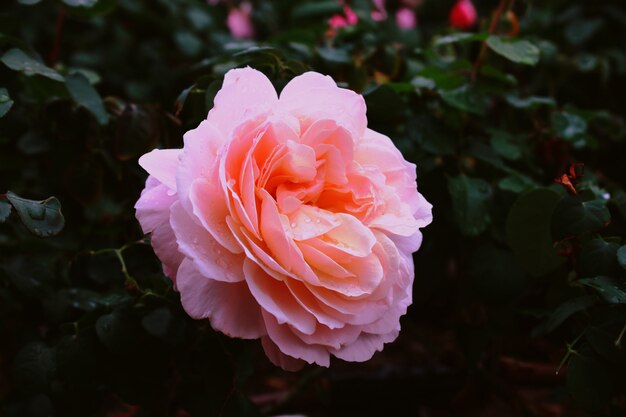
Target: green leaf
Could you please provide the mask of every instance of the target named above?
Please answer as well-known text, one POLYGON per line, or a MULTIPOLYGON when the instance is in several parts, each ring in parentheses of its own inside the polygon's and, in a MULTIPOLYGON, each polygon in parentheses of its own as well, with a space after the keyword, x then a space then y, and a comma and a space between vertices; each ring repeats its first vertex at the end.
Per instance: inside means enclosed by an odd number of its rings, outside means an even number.
POLYGON ((481 179, 471 178, 461 174, 460 176, 448 179, 448 189, 452 198, 453 210, 457 223, 463 234, 470 236, 474 236, 478 235, 484 231, 490 223, 491 219, 489 213, 489 208, 492 196, 492 189, 488 182, 481 179))
POLYGON ((506 222, 506 229, 507 241, 518 259, 530 274, 537 277, 542 276, 558 267, 565 260, 558 256, 551 239, 550 224, 553 212, 559 200, 559 194, 555 191, 545 188, 538 188, 521 195, 510 209, 506 222))
POLYGON ((586 42, 592 38, 604 24, 603 18, 585 19, 581 18, 573 21, 565 28, 565 38, 573 45, 580 45, 586 42))
POLYGON ((319 55, 324 61, 335 64, 349 64, 353 62, 353 57, 345 50, 336 48, 326 47, 318 47, 317 51, 319 55))
POLYGON ((538 185, 530 178, 524 175, 520 174, 513 174, 499 180, 498 186, 501 190, 508 191, 515 193, 521 193, 530 190, 538 185))
POLYGON ((453 43, 462 43, 476 41, 482 41, 486 39, 489 35, 486 33, 474 33, 460 32, 449 35, 437 38, 434 42, 435 47, 441 46, 453 43))
POLYGON ((554 132, 564 139, 568 140, 572 140, 585 133, 587 129, 587 122, 581 117, 572 113, 564 112, 554 112, 551 117, 551 125, 554 132))
POLYGON ((31 233, 41 237, 49 237, 57 234, 64 228, 65 220, 61 212, 61 205, 59 201, 55 196, 42 201, 36 201, 23 198, 9 191, 6 196, 15 209, 18 215, 23 223, 31 233))
POLYGON ((49 78, 53 80, 62 82, 64 81, 64 77, 56 71, 28 55, 20 49, 14 48, 5 53, 0 60, 6 66, 13 70, 21 72, 26 76, 39 75, 49 78))
POLYGON ((607 405, 613 393, 613 385, 612 378, 606 367, 595 359, 576 353, 571 358, 568 364, 567 379, 567 388, 574 401, 584 408, 590 411, 598 411, 607 405))
POLYGON ((44 392, 48 390, 54 378, 56 370, 55 355, 54 351, 44 344, 40 342, 32 342, 23 347, 18 353, 15 358, 15 372, 17 385, 24 391, 32 393, 44 392))
POLYGON ((189 57, 193 57, 198 55, 202 50, 204 45, 202 40, 197 36, 191 32, 186 30, 183 30, 175 32, 174 39, 180 51, 185 55, 189 57))
POLYGON ((516 140, 515 136, 505 131, 499 130, 492 130, 491 132, 490 143, 493 149, 501 156, 507 159, 516 160, 522 156, 522 152, 518 140, 516 140))
POLYGON ((14 102, 10 97, 6 88, 0 88, 0 118, 1 118, 7 114, 7 113, 11 108, 14 103, 14 102))
POLYGON ((584 243, 581 249, 578 261, 578 272, 581 277, 606 276, 613 276, 619 274, 620 268, 617 259, 617 251, 620 247, 617 243, 605 241, 603 238, 594 238, 584 243))
POLYGON ((622 245, 618 250, 617 253, 617 257, 619 265, 624 269, 626 269, 626 245, 622 245))
POLYGON ((421 115, 407 119, 407 128, 409 137, 415 141, 421 149, 436 155, 453 155, 456 150, 456 138, 457 134, 444 123, 438 119, 434 117, 426 115, 421 115))
POLYGON ((516 63, 531 65, 535 65, 539 62, 540 54, 540 49, 528 41, 522 40, 510 40, 497 36, 492 35, 486 41, 487 45, 496 53, 516 63))
POLYGON ((141 329, 140 329, 130 311, 122 308, 118 308, 111 313, 99 317, 96 323, 96 332, 99 340, 111 351, 120 355, 131 354, 138 348, 136 341, 141 329))
POLYGON ((167 333, 170 326, 173 320, 173 316, 169 309, 165 307, 162 307, 151 312, 144 316, 142 320, 142 327, 150 334, 154 336, 160 337, 164 337, 167 333))
POLYGON ((474 88, 467 84, 452 90, 440 90, 439 93, 442 99, 449 105, 460 110, 476 114, 481 116, 485 114, 490 103, 489 98, 479 92, 474 88))
POLYGON ((103 104, 101 97, 95 89, 89 82, 86 77, 79 73, 72 73, 66 77, 66 83, 69 93, 76 103, 85 108, 94 115, 100 125, 105 125, 109 122, 109 117, 103 104))
POLYGON ((562 198, 555 209, 552 218, 552 235, 555 240, 560 240, 566 237, 579 235, 583 233, 596 231, 606 226, 610 221, 610 213, 604 200, 596 200, 581 202, 578 197, 566 195, 562 198))
POLYGON ((49 257, 33 255, 22 256, 12 256, 2 263, 2 272, 5 272, 14 287, 18 292, 31 298, 40 299, 47 299, 52 292, 50 283, 54 278, 54 263, 49 257))
POLYGON ((508 95, 504 97, 508 103, 512 106, 516 108, 523 109, 533 109, 537 108, 541 106, 554 107, 556 103, 553 98, 547 97, 542 97, 532 96, 524 98, 514 95, 508 95))
POLYGON ((626 355, 624 355, 621 344, 617 345, 615 344, 624 325, 623 321, 614 315, 612 311, 605 310, 612 317, 599 317, 599 320, 585 330, 585 337, 593 348, 598 354, 612 362, 622 366, 626 365, 626 355))
POLYGON ((430 90, 434 90, 436 87, 436 83, 431 79, 420 76, 415 76, 411 81, 411 85, 419 92, 423 89, 430 90))
POLYGON ((127 293, 99 293, 83 288, 69 288, 58 291, 58 294, 66 303, 76 309, 83 311, 92 311, 100 307, 114 307, 130 300, 131 298, 127 293))
POLYGON ((605 276, 597 276, 599 277, 581 279, 577 282, 590 287, 596 289, 607 302, 615 304, 626 304, 626 283, 620 282, 616 279, 605 276))
POLYGON ((180 318, 176 316, 166 307, 162 307, 152 311, 144 316, 141 321, 141 325, 147 333, 171 344, 174 344, 183 339, 185 323, 180 318))
POLYGON ((571 316, 590 307, 599 301, 598 297, 594 295, 589 295, 570 299, 558 306, 550 316, 542 328, 546 333, 550 333, 557 328, 571 316))
POLYGON ((12 208, 11 204, 5 201, 0 201, 0 222, 4 222, 9 216, 11 212, 12 208))

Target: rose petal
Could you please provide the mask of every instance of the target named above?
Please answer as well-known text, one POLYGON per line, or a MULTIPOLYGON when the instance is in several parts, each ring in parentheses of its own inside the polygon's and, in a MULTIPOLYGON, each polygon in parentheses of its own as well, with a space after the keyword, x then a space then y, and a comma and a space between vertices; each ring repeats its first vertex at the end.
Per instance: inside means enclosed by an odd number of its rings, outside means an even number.
POLYGON ((244 271, 249 288, 257 302, 281 324, 288 323, 303 333, 310 334, 314 332, 316 327, 316 321, 314 317, 300 306, 284 283, 273 278, 260 268, 257 264, 247 258, 244 263, 244 271))
POLYGON ((194 181, 190 189, 189 200, 191 204, 192 213, 196 216, 205 229, 210 232, 214 239, 231 252, 236 254, 242 252, 241 247, 234 237, 226 221, 226 217, 230 214, 226 203, 224 193, 219 183, 211 182, 204 178, 200 178, 194 181))
POLYGON ((289 224, 294 240, 301 241, 311 239, 323 235, 339 226, 342 221, 338 216, 331 212, 308 205, 301 205, 298 209, 289 215, 289 224))
POLYGON ((262 346, 269 360, 275 365, 280 367, 285 370, 294 372, 299 370, 303 368, 307 363, 303 360, 294 358, 283 353, 281 351, 278 347, 269 337, 266 336, 261 338, 262 346))
POLYGON ((202 275, 211 279, 228 282, 236 282, 244 280, 243 267, 244 254, 234 254, 227 250, 215 240, 209 232, 191 218, 181 204, 177 202, 171 206, 170 224, 175 234, 179 249, 186 257, 192 260, 202 275))
POLYGON ((365 101, 362 96, 351 90, 339 88, 331 77, 313 72, 307 72, 294 78, 285 86, 280 95, 279 106, 280 111, 290 113, 300 118, 304 125, 305 129, 314 121, 320 119, 330 119, 335 120, 353 133, 354 137, 361 137, 367 125, 365 101))
POLYGON ((377 351, 381 351, 386 343, 394 341, 397 337, 399 333, 399 324, 397 329, 387 334, 379 335, 362 333, 354 343, 345 346, 339 349, 329 348, 333 355, 346 361, 361 362, 369 360, 377 351))
POLYGON ((176 192, 176 171, 179 164, 179 156, 182 150, 180 149, 165 149, 167 150, 154 149, 154 150, 144 155, 139 158, 139 165, 143 168, 150 174, 171 190, 176 192))
POLYGON ((269 337, 278 347, 281 351, 287 355, 297 359, 301 359, 309 363, 316 363, 322 366, 328 367, 330 363, 330 356, 327 348, 317 345, 309 345, 305 343, 294 334, 286 324, 280 324, 273 315, 263 311, 263 316, 269 337))
POLYGON ((169 188, 161 183, 153 177, 149 175, 146 186, 134 207, 136 211, 136 217, 139 222, 144 233, 151 233, 155 228, 164 223, 169 223, 169 208, 177 199, 175 194, 171 194, 169 188))
POLYGON ((181 294, 181 302, 187 313, 192 317, 198 319, 208 318, 211 322, 212 327, 229 336, 247 339, 255 339, 267 335, 260 307, 251 294, 245 282, 226 283, 205 277, 190 260, 186 259, 181 264, 177 276, 177 287, 181 294))
POLYGON ((170 189, 151 176, 147 180, 146 188, 135 205, 136 215, 144 233, 152 233, 151 240, 154 251, 157 256, 163 264, 163 270, 166 276, 175 281, 176 277, 176 272, 184 256, 178 250, 178 246, 173 231, 170 226, 169 219, 169 213, 170 207, 176 200, 176 195, 171 195, 170 189))
POLYGON ((274 87, 264 74, 249 67, 238 69, 234 69, 226 73, 222 87, 215 96, 214 105, 206 119, 215 124, 225 137, 229 138, 233 131, 237 127, 245 120, 267 111, 275 107, 278 99, 274 87))

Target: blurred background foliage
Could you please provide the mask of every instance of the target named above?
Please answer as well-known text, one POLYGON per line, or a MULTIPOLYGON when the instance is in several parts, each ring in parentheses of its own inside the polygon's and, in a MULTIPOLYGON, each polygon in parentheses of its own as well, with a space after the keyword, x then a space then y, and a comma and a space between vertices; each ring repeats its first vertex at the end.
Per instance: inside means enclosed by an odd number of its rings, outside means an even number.
POLYGON ((255 1, 247 4, 254 36, 231 33, 226 23, 239 2, 176 0, 5 0, 0 7, 0 193, 0 261, 0 415, 11 417, 78 416, 251 416, 299 413, 309 416, 545 416, 626 415, 626 353, 623 347, 626 330, 626 124, 626 11, 622 1, 475 1, 479 21, 468 33, 454 30, 447 19, 454 0, 387 1, 389 16, 408 4, 417 16, 417 28, 401 29, 392 18, 373 19, 374 4, 366 0, 348 2, 359 22, 331 28, 328 20, 347 12, 338 1, 255 1), (408 159, 417 164, 419 189, 434 205, 434 223, 425 230, 423 246, 415 256, 414 304, 402 321, 401 337, 366 364, 334 362, 329 369, 310 367, 292 375, 275 368, 265 358, 257 342, 234 341, 212 331, 208 323, 189 320, 135 219, 133 207, 147 175, 136 165, 138 156, 156 147, 181 147, 183 133, 205 117, 227 69, 247 65, 262 70, 279 90, 295 75, 315 69, 365 96, 370 127, 390 136, 408 159))

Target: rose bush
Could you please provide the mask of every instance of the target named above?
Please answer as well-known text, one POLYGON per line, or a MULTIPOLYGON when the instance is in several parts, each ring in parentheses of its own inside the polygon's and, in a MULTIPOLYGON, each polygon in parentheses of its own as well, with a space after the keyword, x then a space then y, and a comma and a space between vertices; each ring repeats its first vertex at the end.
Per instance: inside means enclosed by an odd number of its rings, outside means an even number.
POLYGON ((187 314, 198 319, 208 318, 214 328, 230 336, 248 339, 261 338, 265 352, 272 362, 286 369, 296 370, 306 362, 329 366, 330 355, 349 361, 364 361, 397 337, 400 327, 399 320, 412 301, 413 263, 411 254, 419 248, 422 238, 420 229, 432 222, 431 206, 416 189, 415 165, 406 161, 388 137, 367 128, 366 107, 363 97, 350 90, 339 88, 331 78, 311 71, 294 78, 278 96, 270 81, 259 71, 247 68, 228 71, 210 114, 197 128, 184 134, 184 149, 154 150, 140 158, 140 164, 150 175, 135 208, 143 232, 152 234, 152 246, 163 264, 164 272, 173 280, 187 314))

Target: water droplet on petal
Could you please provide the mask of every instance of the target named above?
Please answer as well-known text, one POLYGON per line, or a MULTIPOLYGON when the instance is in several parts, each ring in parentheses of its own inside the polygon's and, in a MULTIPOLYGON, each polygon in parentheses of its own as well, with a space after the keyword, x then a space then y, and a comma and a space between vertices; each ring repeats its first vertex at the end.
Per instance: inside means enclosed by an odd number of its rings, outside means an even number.
POLYGON ((291 225, 292 228, 294 228, 298 225, 294 222, 292 222, 291 225))

